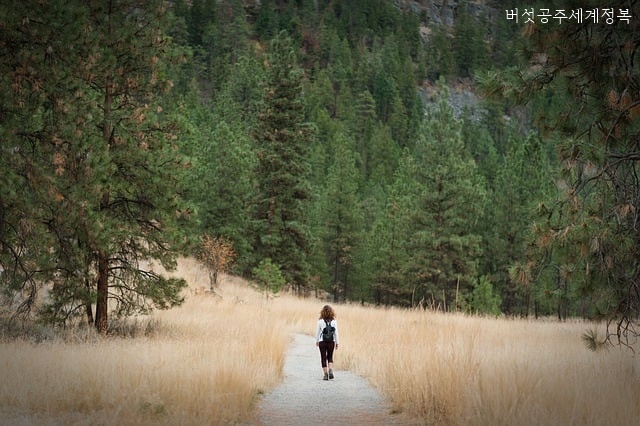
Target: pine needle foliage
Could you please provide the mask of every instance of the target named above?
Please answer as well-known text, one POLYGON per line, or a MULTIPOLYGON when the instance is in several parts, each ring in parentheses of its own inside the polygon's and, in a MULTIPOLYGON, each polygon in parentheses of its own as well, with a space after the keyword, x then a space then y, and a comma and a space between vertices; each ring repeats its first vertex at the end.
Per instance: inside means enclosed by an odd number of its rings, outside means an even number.
POLYGON ((311 127, 305 123, 304 106, 302 96, 303 71, 298 65, 291 38, 283 30, 271 43, 268 59, 268 73, 263 109, 260 113, 258 126, 254 137, 258 162, 256 171, 257 189, 254 204, 255 247, 258 260, 270 258, 275 264, 279 265, 286 280, 297 291, 303 291, 307 284, 309 272, 308 258, 310 250, 310 239, 306 214, 306 207, 310 198, 310 191, 308 179, 310 171, 309 154, 313 133, 311 127))
MULTIPOLYGON (((542 117, 543 129, 556 139, 563 173, 556 182, 557 196, 548 204, 536 228, 536 239, 529 256, 535 261, 534 276, 543 276, 543 271, 552 270, 557 277, 593 303, 592 316, 609 320, 607 341, 611 337, 619 343, 626 344, 639 336, 635 326, 640 310, 640 232, 637 224, 640 217, 640 181, 638 170, 640 131, 640 66, 635 58, 640 40, 640 21, 634 18, 627 22, 617 19, 615 23, 582 24, 575 21, 560 25, 527 25, 524 34, 528 41, 525 50, 527 64, 520 69, 486 74, 482 80, 490 92, 526 102, 535 99, 537 93, 547 90, 562 94, 564 101, 555 114, 542 117)), ((638 7, 638 1, 613 1, 606 5, 616 11, 627 10, 634 14, 638 7)), ((562 5, 569 10, 584 7, 584 3, 571 1, 562 5)))
POLYGON ((52 1, 0 5, 0 32, 8 53, 0 57, 1 95, 0 135, 2 139, 3 187, 16 188, 0 198, 2 238, 0 256, 6 300, 21 313, 33 313, 41 286, 50 290, 40 312, 43 318, 60 325, 82 315, 102 333, 108 332, 108 311, 124 315, 172 306, 181 302, 180 290, 185 285, 183 280, 165 278, 145 268, 143 261, 155 259, 167 267, 174 267, 179 238, 179 178, 182 167, 175 143, 178 131, 162 106, 163 95, 172 85, 162 77, 162 59, 170 54, 168 40, 163 36, 164 2, 119 0, 108 2, 52 1))

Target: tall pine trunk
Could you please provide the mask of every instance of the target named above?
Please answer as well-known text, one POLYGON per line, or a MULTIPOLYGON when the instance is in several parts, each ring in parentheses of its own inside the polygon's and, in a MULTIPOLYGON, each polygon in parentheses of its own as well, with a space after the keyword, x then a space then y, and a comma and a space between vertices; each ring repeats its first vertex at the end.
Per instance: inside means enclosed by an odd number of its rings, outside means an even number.
POLYGON ((98 271, 96 313, 95 322, 96 330, 101 334, 106 334, 108 326, 107 304, 108 300, 108 258, 106 254, 101 251, 98 256, 98 271))
MULTIPOLYGON (((98 251, 98 260, 97 294, 96 307, 95 326, 97 331, 101 334, 106 334, 108 326, 108 289, 109 269, 108 254, 101 247, 98 251)), ((104 110, 102 134, 103 142, 108 149, 112 134, 111 112, 113 100, 113 80, 111 75, 107 75, 105 79, 104 88, 105 92, 104 97, 104 110)), ((109 185, 103 192, 99 211, 103 211, 109 208, 109 185)), ((108 30, 110 37, 113 33, 113 25, 111 19, 111 11, 109 11, 108 17, 109 19, 108 30)))
MULTIPOLYGON (((109 268, 109 258, 107 253, 103 249, 99 249, 97 261, 98 265, 97 290, 95 325, 97 331, 101 334, 106 334, 108 326, 108 290, 109 268)), ((106 189, 100 204, 100 210, 108 209, 109 201, 109 190, 106 189)), ((105 120, 105 134, 109 132, 107 124, 109 120, 105 120)), ((105 103, 105 117, 108 117, 106 105, 110 105, 110 101, 105 103)))
MULTIPOLYGON (((85 312, 87 320, 87 324, 90 326, 94 324, 94 320, 91 300, 89 298, 85 304, 85 312)), ((90 292, 91 284, 91 283, 87 275, 85 277, 85 286, 88 293, 90 292)))

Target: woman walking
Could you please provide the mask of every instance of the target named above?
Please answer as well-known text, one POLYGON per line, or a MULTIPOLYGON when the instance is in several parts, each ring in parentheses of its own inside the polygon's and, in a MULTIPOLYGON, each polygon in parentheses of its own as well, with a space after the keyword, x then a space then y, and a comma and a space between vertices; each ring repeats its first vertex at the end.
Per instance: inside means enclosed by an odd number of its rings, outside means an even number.
POLYGON ((333 351, 338 349, 338 328, 334 310, 331 306, 325 305, 322 309, 317 323, 316 340, 316 346, 320 347, 321 363, 324 375, 322 380, 334 379, 333 368, 333 351))

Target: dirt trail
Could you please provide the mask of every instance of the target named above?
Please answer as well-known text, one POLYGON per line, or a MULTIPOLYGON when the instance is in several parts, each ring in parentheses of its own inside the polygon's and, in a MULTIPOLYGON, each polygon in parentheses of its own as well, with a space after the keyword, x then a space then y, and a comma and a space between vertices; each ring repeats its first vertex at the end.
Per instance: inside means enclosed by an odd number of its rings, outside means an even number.
MULTIPOLYGON (((319 352, 312 337, 301 334, 295 334, 285 360, 284 371, 284 381, 272 391, 264 396, 258 405, 254 419, 250 424, 263 426, 312 425, 412 425, 399 415, 391 414, 391 408, 377 391, 363 378, 348 371, 334 370, 335 380, 323 381, 319 352)), ((339 349, 335 357, 341 355, 339 349)))

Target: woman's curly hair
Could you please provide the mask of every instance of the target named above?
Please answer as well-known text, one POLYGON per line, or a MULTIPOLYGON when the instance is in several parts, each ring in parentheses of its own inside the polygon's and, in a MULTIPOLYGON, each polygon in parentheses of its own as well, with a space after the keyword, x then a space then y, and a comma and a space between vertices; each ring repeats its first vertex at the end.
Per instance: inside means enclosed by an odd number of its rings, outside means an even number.
POLYGON ((335 313, 333 309, 330 305, 325 305, 320 312, 320 319, 330 321, 335 319, 335 313))

